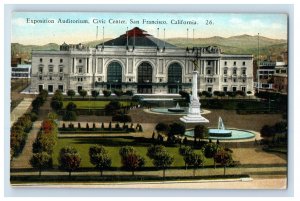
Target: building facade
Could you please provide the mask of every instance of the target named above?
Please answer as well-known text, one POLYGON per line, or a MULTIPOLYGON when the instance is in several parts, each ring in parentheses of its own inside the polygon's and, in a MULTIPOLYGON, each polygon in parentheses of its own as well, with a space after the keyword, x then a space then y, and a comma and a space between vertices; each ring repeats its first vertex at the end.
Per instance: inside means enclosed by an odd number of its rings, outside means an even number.
POLYGON ((22 78, 30 78, 31 72, 31 65, 29 64, 18 64, 17 67, 11 67, 11 78, 17 78, 15 79, 22 78))
POLYGON ((222 54, 221 49, 213 46, 205 47, 180 48, 152 36, 143 30, 136 27, 117 38, 98 45, 94 48, 87 47, 81 44, 75 45, 69 45, 65 44, 61 45, 59 51, 32 51, 32 76, 31 92, 37 92, 42 89, 46 89, 51 93, 58 89, 64 92, 71 89, 77 92, 83 89, 89 92, 94 89, 102 91, 104 89, 112 90, 116 89, 120 89, 124 91, 131 90, 135 93, 144 94, 160 94, 177 93, 181 90, 191 91, 192 73, 195 67, 199 74, 198 79, 198 87, 199 91, 234 91, 241 90, 246 92, 253 91, 253 55, 232 55, 222 54))

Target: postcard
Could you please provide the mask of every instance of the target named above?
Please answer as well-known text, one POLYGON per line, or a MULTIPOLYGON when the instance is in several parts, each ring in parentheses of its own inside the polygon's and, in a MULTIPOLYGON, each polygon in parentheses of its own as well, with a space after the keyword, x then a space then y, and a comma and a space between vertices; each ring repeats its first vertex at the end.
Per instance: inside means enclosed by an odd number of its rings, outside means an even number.
POLYGON ((288 84, 288 15, 279 13, 152 13, 56 12, 13 12, 11 22, 11 110, 10 157, 10 181, 12 186, 88 186, 122 188, 121 183, 131 188, 229 189, 287 189, 288 127, 287 108, 288 84))

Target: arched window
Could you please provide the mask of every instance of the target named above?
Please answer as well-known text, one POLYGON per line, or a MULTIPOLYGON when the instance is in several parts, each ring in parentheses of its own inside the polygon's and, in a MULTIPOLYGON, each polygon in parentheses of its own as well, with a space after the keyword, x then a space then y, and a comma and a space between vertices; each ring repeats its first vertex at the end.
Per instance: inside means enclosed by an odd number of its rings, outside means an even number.
POLYGON ((182 68, 180 64, 178 63, 173 63, 169 66, 168 71, 168 92, 171 93, 178 93, 182 88, 182 84, 181 86, 182 80, 182 68))
POLYGON ((117 62, 112 62, 108 65, 107 72, 107 81, 108 85, 107 88, 110 89, 119 89, 121 88, 122 76, 122 66, 117 62))
POLYGON ((151 65, 147 62, 144 62, 140 64, 138 68, 138 93, 152 93, 152 74, 153 70, 151 65))

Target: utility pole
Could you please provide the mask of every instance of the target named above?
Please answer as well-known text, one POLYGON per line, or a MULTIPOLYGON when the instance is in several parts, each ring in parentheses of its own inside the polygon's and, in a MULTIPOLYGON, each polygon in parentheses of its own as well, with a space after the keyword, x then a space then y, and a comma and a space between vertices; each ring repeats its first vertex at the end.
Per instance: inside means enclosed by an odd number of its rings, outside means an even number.
POLYGON ((257 56, 258 54, 257 61, 257 92, 259 93, 260 84, 259 81, 259 76, 260 62, 260 51, 259 36, 260 36, 258 32, 258 52, 257 56))

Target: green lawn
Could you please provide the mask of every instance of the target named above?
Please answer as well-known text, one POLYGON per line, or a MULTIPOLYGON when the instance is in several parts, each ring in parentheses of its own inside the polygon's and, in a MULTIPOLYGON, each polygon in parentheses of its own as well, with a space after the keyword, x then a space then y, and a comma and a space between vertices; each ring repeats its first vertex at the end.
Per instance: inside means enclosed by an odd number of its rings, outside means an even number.
MULTIPOLYGON (((63 101, 63 108, 65 108, 68 104, 69 102, 73 102, 77 107, 79 109, 103 109, 110 101, 88 100, 88 99, 85 101, 75 101, 77 100, 71 101, 63 101)), ((131 102, 129 101, 120 101, 120 104, 123 106, 130 106, 131 102)))
MULTIPOLYGON (((139 142, 140 138, 123 137, 125 138, 117 137, 109 137, 105 138, 59 138, 57 145, 55 147, 53 157, 53 164, 55 168, 58 164, 58 159, 59 151, 62 147, 67 146, 71 146, 77 149, 80 154, 82 159, 81 163, 81 167, 94 167, 89 161, 89 154, 88 154, 90 146, 97 144, 104 145, 110 155, 112 159, 112 167, 121 167, 121 159, 119 155, 119 150, 121 146, 129 145, 134 147, 137 151, 139 153, 145 158, 145 167, 153 167, 152 161, 146 156, 147 148, 151 145, 147 142, 139 142)), ((167 150, 174 156, 174 160, 173 167, 180 166, 184 166, 184 162, 182 156, 178 152, 179 147, 167 147, 167 150)), ((209 159, 206 159, 205 165, 213 165, 213 160, 209 159)), ((195 151, 199 152, 200 150, 195 151)))

